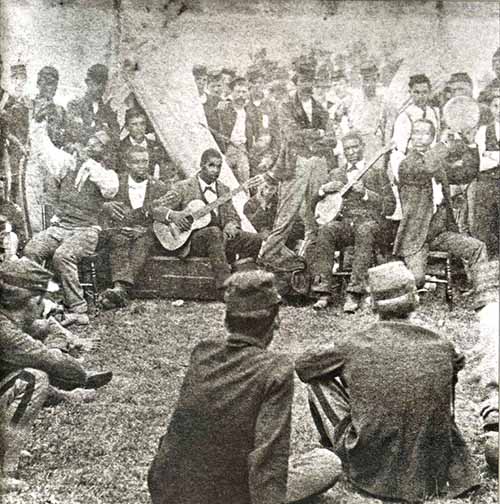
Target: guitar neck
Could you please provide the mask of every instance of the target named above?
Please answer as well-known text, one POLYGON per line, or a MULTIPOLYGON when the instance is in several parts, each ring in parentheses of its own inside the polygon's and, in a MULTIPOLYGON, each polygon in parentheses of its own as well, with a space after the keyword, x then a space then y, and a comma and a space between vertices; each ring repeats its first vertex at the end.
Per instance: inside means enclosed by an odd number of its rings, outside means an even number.
POLYGON ((357 172, 353 179, 346 184, 344 186, 340 191, 340 195, 343 196, 353 187, 353 185, 357 183, 367 172, 379 159, 381 157, 387 152, 392 149, 392 145, 389 147, 385 148, 378 152, 374 158, 361 170, 357 172))
POLYGON ((245 189, 249 185, 250 181, 243 184, 223 195, 219 197, 214 201, 210 203, 206 204, 206 206, 199 210, 192 213, 193 220, 199 219, 210 213, 221 205, 229 201, 237 194, 245 189))

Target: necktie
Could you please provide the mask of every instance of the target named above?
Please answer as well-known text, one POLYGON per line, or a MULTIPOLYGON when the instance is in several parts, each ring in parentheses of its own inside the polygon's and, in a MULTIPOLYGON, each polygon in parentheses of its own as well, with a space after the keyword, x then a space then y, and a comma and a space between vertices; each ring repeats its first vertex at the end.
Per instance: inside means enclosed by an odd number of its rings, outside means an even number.
POLYGON ((209 186, 206 186, 204 189, 204 194, 208 192, 206 191, 211 191, 212 193, 216 195, 217 194, 213 187, 209 186))

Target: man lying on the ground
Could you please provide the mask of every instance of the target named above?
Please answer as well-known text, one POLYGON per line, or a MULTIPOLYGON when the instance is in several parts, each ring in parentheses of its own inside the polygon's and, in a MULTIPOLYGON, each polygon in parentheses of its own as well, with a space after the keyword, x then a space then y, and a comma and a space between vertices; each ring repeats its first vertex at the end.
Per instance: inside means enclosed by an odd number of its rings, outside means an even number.
MULTIPOLYGON (((240 259, 257 257, 262 241, 258 234, 241 231, 240 219, 230 199, 211 212, 211 219, 208 226, 193 231, 188 243, 189 254, 195 256, 208 256, 214 273, 216 287, 221 295, 225 280, 230 276, 231 270, 230 265, 238 255, 240 259)), ((192 222, 186 208, 193 200, 200 200, 206 204, 212 203, 220 197, 229 194, 229 188, 219 181, 219 177, 222 165, 222 156, 216 149, 207 149, 202 154, 200 164, 200 171, 188 179, 177 182, 171 191, 157 201, 153 210, 153 216, 155 220, 173 224, 182 231, 189 230, 192 222)))
POLYGON ((373 308, 380 320, 364 330, 346 334, 328 348, 305 354, 296 361, 296 370, 301 380, 308 384, 311 411, 323 445, 332 449, 341 460, 346 476, 356 487, 377 497, 416 502, 447 492, 447 497, 454 498, 477 486, 479 479, 468 449, 454 419, 454 387, 464 360, 444 336, 409 322, 408 318, 418 304, 414 277, 401 262, 393 262, 369 269, 369 285, 373 308))
POLYGON ((65 305, 68 310, 64 323, 68 325, 74 323, 81 325, 89 325, 88 309, 83 290, 79 280, 78 265, 83 258, 93 254, 96 250, 99 236, 99 216, 105 201, 113 198, 118 191, 119 183, 117 174, 112 170, 105 167, 104 160, 111 139, 105 131, 99 131, 89 138, 83 158, 76 160, 65 151, 58 151, 59 157, 47 159, 47 165, 54 165, 54 176, 49 179, 54 186, 48 191, 55 208, 55 217, 51 222, 51 226, 33 237, 26 246, 24 252, 27 257, 41 264, 48 259, 52 259, 52 264, 62 284, 65 305))
POLYGON ((146 260, 151 250, 156 244, 160 247, 152 228, 153 219, 151 213, 152 207, 155 201, 166 193, 168 188, 165 183, 148 174, 149 160, 149 152, 146 148, 139 146, 132 146, 126 151, 124 158, 127 167, 119 176, 119 190, 117 195, 113 200, 104 204, 103 208, 110 221, 107 227, 111 228, 109 244, 110 250, 110 263, 113 287, 105 291, 102 296, 103 307, 109 309, 128 305, 128 292, 135 284, 137 276, 141 273, 146 260))
POLYGON ((64 401, 89 401, 95 399, 95 389, 107 384, 112 378, 112 372, 101 372, 87 371, 79 361, 58 349, 46 347, 42 342, 30 336, 34 322, 42 317, 44 295, 50 290, 52 273, 26 258, 5 262, 0 265, 0 409, 1 461, 0 487, 3 492, 22 488, 27 486, 15 478, 20 454, 30 434, 31 427, 40 409, 48 399, 52 403, 64 401))
POLYGON ((280 297, 275 287, 273 275, 259 270, 233 274, 226 282, 226 318, 227 340, 204 340, 195 347, 180 391, 179 398, 166 433, 161 439, 159 448, 149 471, 148 482, 153 504, 182 503, 281 504, 305 498, 332 485, 339 473, 334 455, 325 450, 319 450, 305 460, 298 456, 292 465, 295 477, 288 476, 292 400, 293 396, 293 365, 288 357, 267 350, 279 326, 279 309, 280 297))

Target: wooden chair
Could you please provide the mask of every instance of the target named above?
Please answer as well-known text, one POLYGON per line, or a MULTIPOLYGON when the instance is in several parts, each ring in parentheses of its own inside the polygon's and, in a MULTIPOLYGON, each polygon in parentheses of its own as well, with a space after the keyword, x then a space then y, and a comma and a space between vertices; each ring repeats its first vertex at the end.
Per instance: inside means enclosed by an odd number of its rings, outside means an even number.
POLYGON ((445 286, 445 298, 449 311, 453 309, 452 271, 450 256, 447 252, 433 251, 429 251, 428 258, 427 269, 425 278, 426 282, 433 283, 438 286, 445 286))

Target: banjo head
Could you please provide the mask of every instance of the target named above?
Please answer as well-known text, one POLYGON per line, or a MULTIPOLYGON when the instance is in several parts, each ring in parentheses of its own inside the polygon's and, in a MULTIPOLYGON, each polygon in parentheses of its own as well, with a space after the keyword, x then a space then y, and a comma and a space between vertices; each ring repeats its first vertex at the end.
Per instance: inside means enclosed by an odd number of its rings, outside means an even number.
POLYGON ((468 129, 476 127, 479 122, 480 114, 480 109, 478 103, 473 98, 466 96, 459 96, 451 99, 444 105, 443 112, 443 117, 447 126, 459 132, 468 129))

